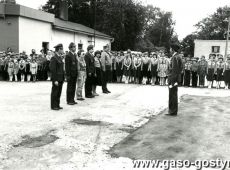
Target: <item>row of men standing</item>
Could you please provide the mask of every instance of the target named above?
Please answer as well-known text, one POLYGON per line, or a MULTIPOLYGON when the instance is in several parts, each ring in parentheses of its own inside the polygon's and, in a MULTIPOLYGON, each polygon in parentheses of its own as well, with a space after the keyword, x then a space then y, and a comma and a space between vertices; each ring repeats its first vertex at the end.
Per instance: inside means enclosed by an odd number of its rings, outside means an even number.
MULTIPOLYGON (((62 55, 64 54, 63 49, 63 45, 59 44, 55 46, 55 55, 51 59, 50 63, 51 79, 52 83, 51 100, 51 110, 57 110, 64 109, 60 105, 60 98, 61 96, 63 83, 65 79, 65 75, 66 73, 67 84, 66 99, 68 105, 74 105, 78 103, 75 100, 75 95, 77 83, 78 81, 77 100, 85 100, 82 96, 82 87, 84 83, 84 79, 86 78, 85 83, 85 98, 93 98, 99 95, 95 91, 96 86, 95 82, 96 76, 99 76, 101 80, 102 90, 105 94, 111 93, 107 88, 108 75, 107 72, 112 70, 112 66, 111 57, 109 51, 109 46, 105 46, 103 51, 101 55, 101 60, 98 60, 102 71, 99 73, 96 72, 95 64, 94 55, 93 56, 94 49, 93 45, 89 45, 87 49, 86 55, 82 49, 76 55, 76 46, 74 43, 70 43, 69 47, 69 51, 65 57, 65 72, 64 69, 64 64, 62 55), (100 73, 102 75, 96 75, 100 73)), ((101 52, 98 51, 94 54, 101 52)))

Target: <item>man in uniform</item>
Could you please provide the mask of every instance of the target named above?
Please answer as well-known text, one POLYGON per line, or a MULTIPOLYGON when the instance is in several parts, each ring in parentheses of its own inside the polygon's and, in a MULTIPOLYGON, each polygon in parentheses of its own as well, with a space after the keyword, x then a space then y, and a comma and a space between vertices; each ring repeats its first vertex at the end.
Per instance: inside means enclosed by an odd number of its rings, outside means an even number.
POLYGON ((107 88, 107 81, 108 83, 110 73, 112 69, 112 60, 111 56, 109 52, 109 45, 106 45, 104 48, 104 50, 101 55, 102 72, 102 89, 103 93, 107 93, 105 94, 111 93, 107 88))
POLYGON ((169 67, 168 81, 169 89, 169 111, 167 115, 172 116, 176 116, 178 111, 178 85, 180 81, 181 72, 183 67, 182 62, 182 60, 178 53, 180 49, 180 45, 178 44, 172 44, 171 47, 172 55, 169 67))
POLYGON ((67 54, 65 58, 65 67, 67 82, 67 98, 66 98, 68 106, 69 105, 73 105, 77 104, 74 99, 75 97, 76 85, 78 73, 78 63, 77 56, 75 52, 76 52, 76 45, 74 43, 70 43, 69 48, 70 51, 67 54))
POLYGON ((63 53, 63 45, 61 44, 59 44, 54 47, 55 49, 55 54, 51 59, 50 63, 51 79, 52 83, 51 100, 51 109, 54 110, 59 110, 64 108, 60 107, 60 100, 62 89, 63 84, 64 80, 64 64, 61 56, 63 53))
POLYGON ((87 73, 85 84, 85 97, 87 98, 91 98, 95 97, 92 93, 92 87, 94 84, 95 69, 94 62, 94 57, 93 53, 94 49, 93 45, 89 45, 87 48, 87 53, 85 54, 86 70, 86 75, 87 73))

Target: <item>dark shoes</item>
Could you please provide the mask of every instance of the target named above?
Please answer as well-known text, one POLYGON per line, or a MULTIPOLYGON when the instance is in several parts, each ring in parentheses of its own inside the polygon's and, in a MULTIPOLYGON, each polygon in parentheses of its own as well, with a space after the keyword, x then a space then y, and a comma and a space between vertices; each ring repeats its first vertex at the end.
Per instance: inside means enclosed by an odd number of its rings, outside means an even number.
POLYGON ((169 113, 164 115, 168 116, 177 116, 177 114, 171 114, 170 115, 169 113))
POLYGON ((59 107, 61 106, 52 108, 50 109, 53 110, 57 111, 63 109, 63 107, 59 107))
POLYGON ((69 102, 66 104, 70 105, 73 105, 78 104, 78 103, 74 101, 75 102, 69 102))
POLYGON ((110 93, 112 93, 108 90, 102 92, 106 94, 110 93))
POLYGON ((76 100, 82 101, 86 99, 83 98, 79 98, 76 100))
POLYGON ((96 96, 92 95, 88 95, 84 97, 88 98, 94 98, 96 96))

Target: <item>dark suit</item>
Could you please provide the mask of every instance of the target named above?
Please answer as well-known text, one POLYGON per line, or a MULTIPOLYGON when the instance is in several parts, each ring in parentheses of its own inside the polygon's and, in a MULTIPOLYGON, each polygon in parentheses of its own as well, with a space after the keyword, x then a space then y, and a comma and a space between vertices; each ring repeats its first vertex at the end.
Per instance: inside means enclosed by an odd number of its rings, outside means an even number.
POLYGON ((60 107, 60 100, 62 89, 63 84, 64 80, 64 64, 62 60, 62 57, 57 54, 55 54, 54 57, 51 58, 50 64, 51 78, 52 83, 51 100, 51 109, 58 108, 60 107), (53 83, 56 81, 58 82, 58 86, 57 86, 53 83))
POLYGON ((67 103, 73 103, 74 101, 75 93, 76 89, 76 85, 78 72, 78 64, 77 55, 74 53, 70 52, 66 55, 65 62, 65 68, 67 80, 67 99, 66 97, 67 103))
POLYGON ((87 52, 85 56, 86 67, 86 71, 87 75, 85 85, 85 96, 92 96, 92 87, 94 84, 95 67, 94 62, 94 56, 88 52, 87 52))
POLYGON ((174 87, 170 88, 169 89, 169 114, 173 115, 177 115, 178 109, 178 86, 180 82, 181 80, 181 74, 183 67, 182 61, 181 57, 177 54, 176 54, 172 56, 169 66, 168 84, 169 86, 171 85, 174 87), (175 85, 176 82, 178 85, 175 85))

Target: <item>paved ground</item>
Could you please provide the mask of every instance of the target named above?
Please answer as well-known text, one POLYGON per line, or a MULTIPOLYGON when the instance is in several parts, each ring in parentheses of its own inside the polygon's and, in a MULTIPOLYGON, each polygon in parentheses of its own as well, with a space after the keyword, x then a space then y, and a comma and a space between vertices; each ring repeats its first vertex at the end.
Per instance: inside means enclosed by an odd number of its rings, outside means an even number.
MULTIPOLYGON (((213 134, 219 135, 226 134, 222 139, 227 141, 228 132, 224 128, 222 133, 218 132, 223 126, 210 126, 207 132, 190 134, 189 131, 183 130, 181 133, 179 124, 170 124, 171 120, 157 115, 167 107, 168 95, 168 91, 167 87, 159 87, 118 84, 109 84, 112 95, 106 95, 101 93, 101 89, 98 89, 100 96, 94 99, 90 99, 80 103, 75 106, 69 106, 65 104, 65 96, 66 84, 64 85, 61 103, 65 110, 57 112, 50 110, 50 94, 51 82, 27 83, 18 83, 0 82, 0 89, 0 169, 95 169, 130 169, 133 161, 129 158, 134 158, 135 152, 128 155, 122 155, 114 158, 109 153, 114 145, 119 143, 132 133, 142 125, 144 130, 149 120, 153 121, 160 120, 153 124, 162 132, 171 126, 176 128, 178 134, 186 132, 187 135, 194 135, 194 138, 203 139, 211 132, 211 128, 215 130, 213 134), (199 134, 205 136, 200 138, 199 134), (162 120, 162 130, 160 126, 162 120)), ((207 100, 214 97, 230 97, 230 91, 210 89, 179 88, 179 96, 187 95, 200 96, 206 96, 207 100)), ((212 113, 211 119, 206 112, 201 118, 192 115, 192 113, 188 113, 189 117, 200 120, 199 124, 205 123, 204 118, 212 124, 215 124, 215 115, 226 109, 224 106, 212 113)), ((218 99, 217 101, 201 109, 209 112, 209 108, 215 106, 220 103, 218 99)), ((167 155, 164 151, 165 144, 159 146, 159 151, 170 157, 174 152, 175 148, 173 148, 172 154, 167 155)), ((180 112, 181 116, 177 118, 179 122, 183 122, 187 114, 180 112)), ((197 123, 190 122, 189 126, 182 125, 188 129, 197 123)), ((225 123, 228 124, 228 114, 224 112, 225 119, 225 123)), ((220 116, 216 121, 221 123, 224 118, 220 116)), ((194 111, 194 107, 186 110, 187 112, 194 111)), ((192 101, 196 101, 196 97, 192 97, 192 101)), ((203 146, 208 147, 205 142, 203 146)), ((156 157, 161 154, 157 154, 153 157, 156 157)), ((213 152, 218 151, 213 148, 213 152)), ((189 121, 188 117, 185 121, 189 121)), ((150 129, 145 133, 149 133, 150 129)), ((158 140, 163 140, 163 137, 158 140)), ((188 140, 193 138, 191 136, 188 140)))
POLYGON ((180 112, 177 117, 169 117, 164 115, 167 111, 167 110, 157 117, 152 119, 146 124, 127 137, 121 142, 112 148, 111 153, 119 157, 127 157, 132 159, 163 160, 188 160, 192 161, 199 160, 215 160, 217 159, 228 160, 230 156, 230 134, 230 130, 229 126, 230 122, 230 110, 229 106, 230 102, 230 97, 218 97, 212 98, 208 97, 192 96, 187 95, 182 97, 182 101, 179 108, 180 112))

